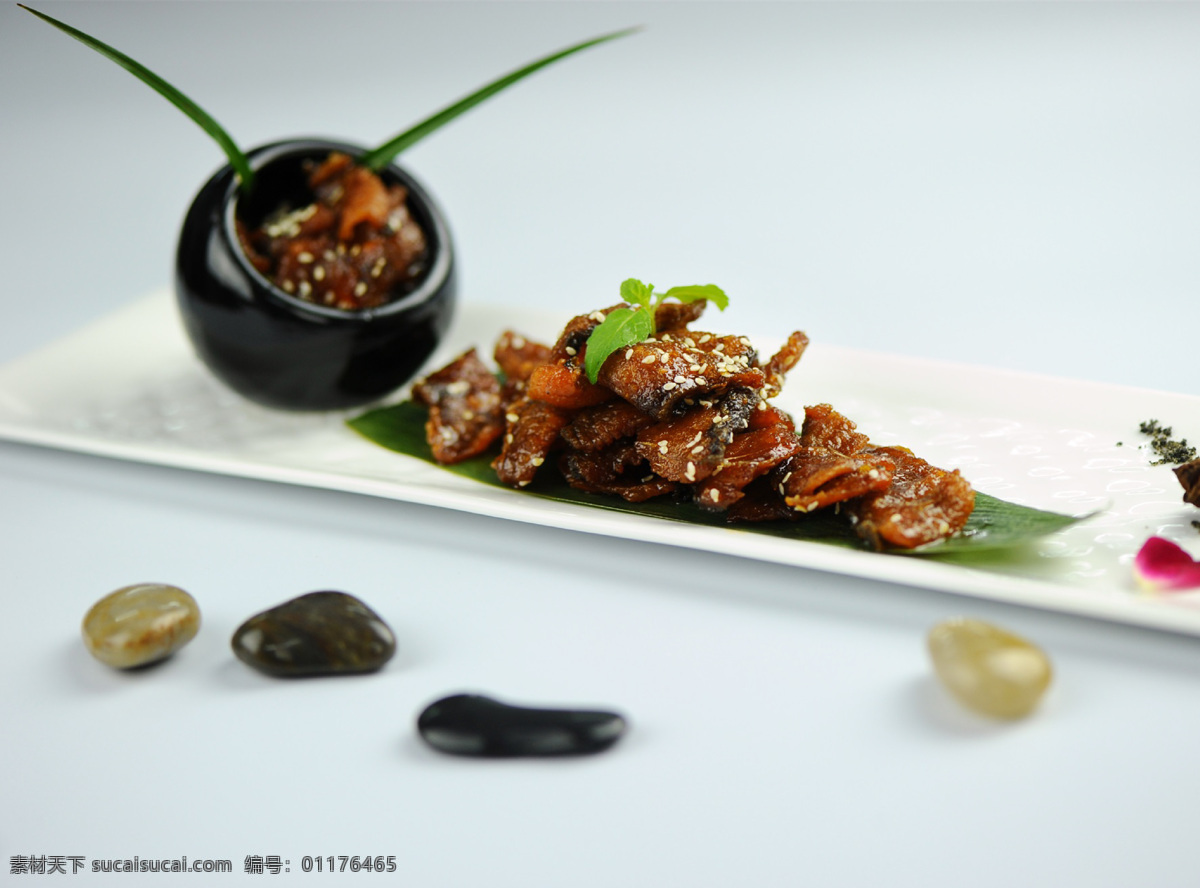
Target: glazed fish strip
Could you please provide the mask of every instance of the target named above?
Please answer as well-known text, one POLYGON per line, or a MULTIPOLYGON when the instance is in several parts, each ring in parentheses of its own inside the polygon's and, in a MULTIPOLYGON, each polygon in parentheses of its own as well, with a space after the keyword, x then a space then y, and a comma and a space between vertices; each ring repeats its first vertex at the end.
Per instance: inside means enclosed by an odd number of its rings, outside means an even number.
POLYGON ((781 466, 775 484, 786 506, 794 512, 804 513, 827 507, 863 495, 887 490, 892 482, 894 463, 881 456, 863 459, 864 453, 851 456, 821 447, 805 447, 801 446, 785 466, 781 466))
POLYGON ((771 358, 764 367, 766 377, 765 398, 775 397, 782 392, 787 373, 796 366, 809 344, 809 338, 801 331, 794 331, 783 346, 771 358))
POLYGON ((650 472, 637 452, 632 441, 624 441, 605 450, 591 453, 571 451, 560 457, 559 467, 570 486, 587 492, 618 495, 630 502, 639 502, 673 492, 677 485, 650 472))
POLYGON ((820 404, 805 408, 805 419, 801 436, 802 446, 823 448, 847 455, 855 454, 869 444, 869 437, 856 431, 856 424, 840 414, 828 404, 820 404))
POLYGON ((624 400, 614 399, 602 404, 579 410, 561 433, 563 440, 569 447, 582 452, 592 452, 604 449, 620 439, 635 436, 642 429, 654 422, 652 418, 624 400))
POLYGON ((664 420, 682 413, 695 403, 714 399, 731 388, 761 389, 766 377, 760 368, 746 364, 740 357, 727 357, 719 353, 708 353, 677 340, 648 339, 615 353, 606 360, 599 373, 599 383, 657 419, 664 420))
POLYGON ((721 467, 697 487, 695 498, 698 505, 712 510, 724 510, 743 498, 745 487, 799 450, 799 442, 793 431, 783 424, 737 434, 726 448, 721 467))
POLYGON ((858 534, 880 550, 885 543, 904 548, 912 548, 947 537, 962 530, 974 507, 974 491, 957 470, 949 472, 931 465, 902 447, 870 448, 871 455, 882 455, 893 461, 896 467, 892 483, 888 489, 847 503, 844 507, 858 534))
POLYGON ((533 479, 538 469, 558 444, 559 434, 569 419, 568 413, 551 405, 526 397, 508 406, 505 417, 506 429, 502 451, 492 464, 502 483, 517 487, 527 486, 533 479))
POLYGON ((725 451, 737 432, 747 428, 750 414, 758 402, 757 395, 752 392, 740 391, 731 393, 716 403, 706 407, 696 407, 677 419, 657 423, 638 432, 637 449, 655 473, 671 481, 690 484, 704 479, 720 467, 725 451))
POLYGON ((534 369, 529 379, 527 392, 530 397, 563 409, 572 410, 595 405, 611 399, 614 395, 608 388, 590 383, 581 366, 572 366, 561 363, 548 363, 534 369))
POLYGON ((426 435, 436 460, 444 464, 456 463, 485 452, 504 431, 500 386, 495 377, 479 358, 475 349, 471 349, 445 367, 414 384, 412 392, 415 400, 429 406, 429 417, 426 424, 426 435))
POLYGON ((527 381, 537 366, 547 363, 550 359, 551 350, 549 346, 534 341, 512 330, 506 330, 499 338, 494 348, 493 357, 508 381, 527 381))

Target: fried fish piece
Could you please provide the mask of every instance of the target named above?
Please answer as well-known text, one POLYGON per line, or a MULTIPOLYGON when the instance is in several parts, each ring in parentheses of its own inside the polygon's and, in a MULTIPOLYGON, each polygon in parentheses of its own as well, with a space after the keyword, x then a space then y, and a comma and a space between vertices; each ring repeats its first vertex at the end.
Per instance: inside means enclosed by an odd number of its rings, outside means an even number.
POLYGON ((871 447, 869 454, 887 456, 896 466, 891 486, 885 491, 874 493, 846 503, 843 507, 858 534, 878 549, 882 549, 885 543, 900 548, 913 548, 952 536, 964 527, 974 507, 974 491, 958 470, 948 471, 933 466, 904 447, 871 447))
POLYGON ((799 447, 799 441, 794 432, 783 423, 737 434, 726 448, 720 468, 696 487, 695 502, 706 509, 725 510, 744 497, 743 491, 750 483, 793 455, 799 447))
POLYGON ((529 397, 563 409, 577 409, 598 404, 611 399, 614 395, 608 388, 590 383, 582 367, 559 363, 549 363, 535 367, 528 382, 527 391, 529 397))
POLYGON ((560 432, 569 419, 569 413, 544 402, 526 396, 508 406, 505 416, 506 428, 501 454, 493 461, 492 466, 501 482, 516 487, 526 487, 533 479, 538 469, 558 444, 560 432))
POLYGON ((727 447, 736 433, 747 428, 750 414, 759 400, 756 393, 743 390, 728 393, 718 402, 696 407, 679 417, 656 423, 643 429, 637 436, 637 449, 656 474, 673 481, 690 484, 704 479, 720 466, 727 447))
POLYGON ((813 406, 805 407, 805 420, 801 434, 802 446, 823 448, 847 455, 852 455, 870 444, 868 436, 856 431, 857 427, 855 423, 839 413, 830 404, 820 404, 813 406))
POLYGON ((588 453, 568 451, 561 456, 557 465, 571 487, 593 493, 615 494, 631 502, 640 502, 675 491, 678 485, 656 475, 647 468, 644 461, 638 454, 632 441, 626 440, 612 445, 604 450, 588 453))
POLYGON ((561 434, 564 441, 570 447, 581 452, 593 452, 601 450, 621 439, 634 436, 642 429, 654 422, 652 418, 625 400, 614 399, 601 404, 581 409, 576 412, 561 434))
POLYGON ((809 344, 809 338, 802 331, 794 331, 783 345, 768 361, 764 367, 766 382, 764 397, 769 398, 775 397, 781 393, 787 373, 796 366, 809 344))
POLYGON ((501 389, 497 380, 479 358, 475 349, 470 349, 446 366, 414 384, 412 391, 414 399, 430 408, 425 433, 435 459, 442 464, 453 464, 477 455, 488 449, 504 430, 501 389))
POLYGON ((707 352, 677 339, 652 338, 615 352, 605 361, 598 375, 599 383, 655 418, 663 421, 681 413, 697 403, 716 400, 722 393, 735 388, 760 389, 766 380, 762 369, 751 365, 746 356, 730 356, 720 352, 707 352))
POLYGON ((505 330, 494 345, 493 357, 508 381, 527 381, 536 367, 550 361, 551 350, 550 346, 534 341, 515 331, 505 330))
POLYGON ((803 446, 801 438, 800 445, 792 458, 775 473, 773 481, 787 508, 794 513, 806 513, 870 493, 886 491, 892 482, 895 463, 880 454, 867 457, 862 453, 851 456, 823 447, 803 446))

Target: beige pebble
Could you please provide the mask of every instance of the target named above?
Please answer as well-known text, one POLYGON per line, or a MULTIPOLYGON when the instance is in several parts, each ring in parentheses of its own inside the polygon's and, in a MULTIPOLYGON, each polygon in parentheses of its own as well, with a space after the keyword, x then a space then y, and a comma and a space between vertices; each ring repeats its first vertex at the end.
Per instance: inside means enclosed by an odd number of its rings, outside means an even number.
POLYGON ((932 628, 928 637, 928 649, 937 675, 949 692, 964 706, 978 713, 998 718, 1014 719, 1026 716, 1035 708, 1051 682, 1052 666, 1046 654, 1030 642, 1004 629, 982 621, 968 618, 956 618, 941 622, 932 628))
POLYGON ((185 591, 173 586, 153 583, 124 586, 96 602, 84 617, 82 628, 83 639, 90 653, 109 666, 122 669, 146 665, 166 658, 187 644, 197 634, 200 624, 200 613, 196 601, 185 591))

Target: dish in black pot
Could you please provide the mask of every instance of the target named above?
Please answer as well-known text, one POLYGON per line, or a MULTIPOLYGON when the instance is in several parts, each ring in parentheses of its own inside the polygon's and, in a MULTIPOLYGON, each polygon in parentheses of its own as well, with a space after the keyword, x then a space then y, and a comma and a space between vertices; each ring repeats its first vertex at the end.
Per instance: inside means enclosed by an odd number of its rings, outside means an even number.
POLYGON ((273 143, 247 153, 257 183, 253 193, 241 194, 233 166, 226 165, 200 190, 184 221, 176 258, 176 296, 185 328, 199 356, 217 377, 244 396, 270 407, 319 410, 355 407, 382 398, 412 377, 432 352, 449 326, 456 299, 454 249, 444 215, 425 189, 410 173, 392 164, 381 171, 380 179, 407 189, 407 209, 426 241, 416 274, 380 306, 350 309, 327 305, 298 295, 286 292, 253 265, 239 237, 238 224, 254 230, 282 206, 304 207, 313 201, 308 184, 309 168, 337 152, 361 158, 363 148, 318 138, 273 143))
MULTIPOLYGON (((199 357, 219 379, 244 396, 269 407, 302 410, 352 409, 380 399, 413 377, 449 326, 456 298, 455 253, 444 214, 416 178, 391 162, 397 154, 469 109, 539 69, 585 48, 632 33, 633 28, 593 38, 542 58, 496 80, 369 151, 353 145, 321 139, 298 139, 269 144, 245 154, 211 116, 165 81, 119 51, 51 17, 22 7, 130 71, 181 109, 216 140, 230 160, 200 191, 186 215, 176 255, 176 293, 185 328, 199 357), (408 268, 396 276, 392 265, 382 266, 397 282, 375 300, 359 304, 345 292, 323 300, 299 270, 287 271, 289 245, 267 237, 268 249, 259 252, 254 231, 269 221, 324 202, 322 186, 313 184, 314 170, 331 161, 336 152, 350 156, 354 175, 371 179, 370 190, 402 188, 404 209, 425 247, 404 260, 408 268)), ((358 205, 351 220, 337 223, 340 231, 329 252, 366 250, 373 236, 391 223, 372 216, 362 223, 358 205)), ((368 292, 377 262, 351 286, 354 296, 368 292)))

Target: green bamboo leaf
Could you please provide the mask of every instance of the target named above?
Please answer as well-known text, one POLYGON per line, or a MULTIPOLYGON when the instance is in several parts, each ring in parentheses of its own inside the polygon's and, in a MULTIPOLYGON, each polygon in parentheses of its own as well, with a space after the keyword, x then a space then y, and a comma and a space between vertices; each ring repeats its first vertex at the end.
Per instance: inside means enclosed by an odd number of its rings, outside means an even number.
POLYGON ((243 190, 249 190, 253 181, 253 173, 245 155, 222 127, 206 112, 184 94, 157 75, 123 53, 95 38, 47 15, 22 4, 17 5, 121 66, 152 88, 182 111, 215 140, 225 153, 231 165, 238 174, 243 190))
POLYGON ((576 44, 537 60, 494 81, 416 124, 363 156, 360 162, 367 168, 377 172, 393 160, 397 155, 425 137, 492 96, 544 67, 584 49, 634 33, 641 28, 629 28, 590 39, 576 44))
POLYGON ((596 384, 601 367, 607 358, 615 352, 641 341, 654 333, 653 312, 650 308, 638 307, 633 309, 623 308, 614 309, 589 335, 585 354, 584 369, 590 382, 596 384))
MULTIPOLYGON (((795 521, 763 522, 729 525, 722 514, 700 509, 693 504, 656 500, 631 504, 618 497, 585 493, 570 487, 548 464, 520 495, 532 495, 558 502, 580 504, 603 509, 701 525, 731 528, 744 532, 819 543, 860 550, 870 548, 846 522, 825 509, 795 521)), ((1023 506, 978 492, 973 513, 961 535, 917 550, 888 550, 893 554, 920 557, 934 557, 981 568, 1003 564, 1011 554, 1036 539, 1084 520, 1088 516, 1074 517, 1023 506)), ((457 475, 494 487, 509 489, 500 482, 491 466, 492 455, 484 455, 452 466, 440 466, 434 459, 425 437, 426 408, 409 400, 395 405, 375 409, 349 420, 347 425, 368 440, 387 449, 419 459, 457 475)))

